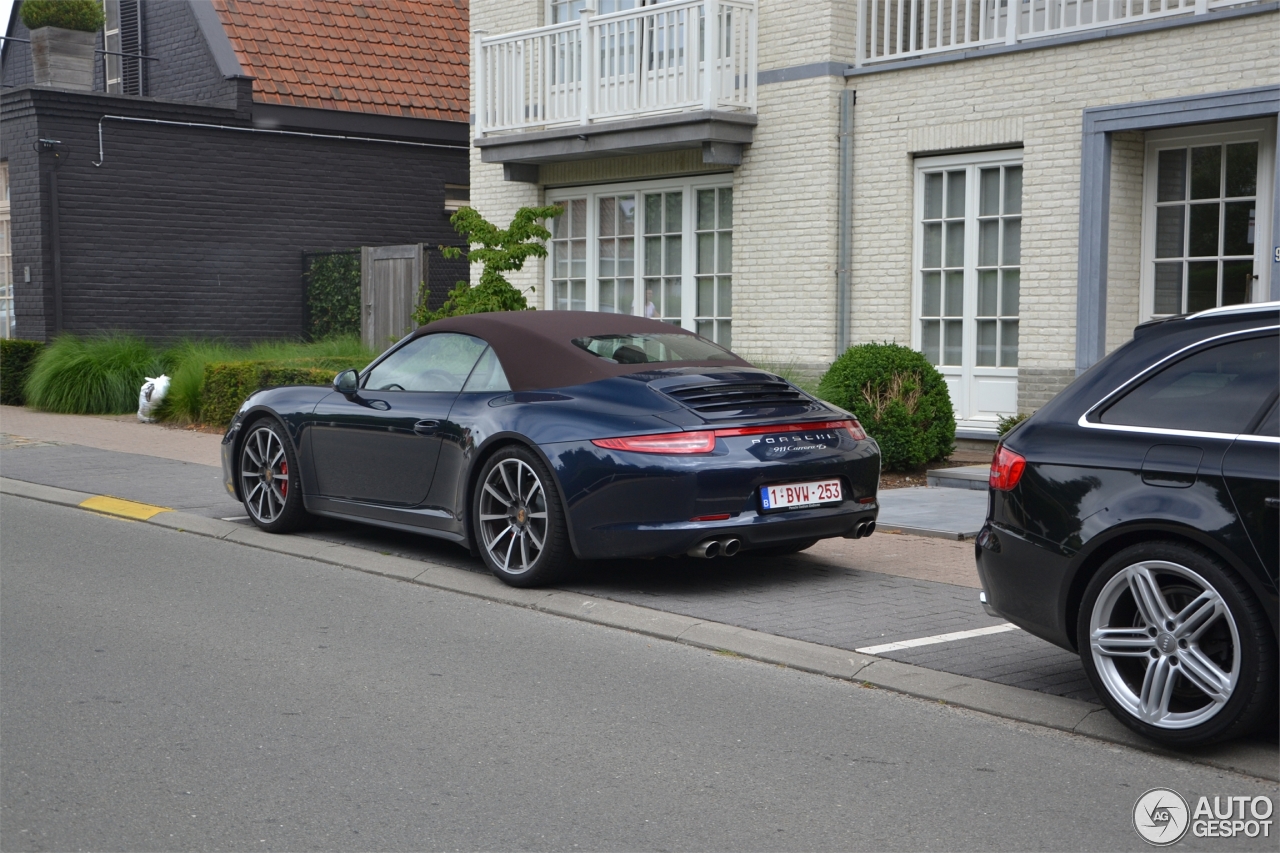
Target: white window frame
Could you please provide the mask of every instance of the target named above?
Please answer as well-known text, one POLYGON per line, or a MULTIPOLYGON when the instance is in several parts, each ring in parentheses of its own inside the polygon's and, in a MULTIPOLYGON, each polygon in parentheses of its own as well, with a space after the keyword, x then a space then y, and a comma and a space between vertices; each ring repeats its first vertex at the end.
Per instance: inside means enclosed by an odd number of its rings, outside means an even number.
POLYGON ((13 240, 10 198, 10 180, 9 165, 7 161, 0 161, 0 223, 4 224, 5 234, 4 244, 0 245, 0 338, 10 338, 15 324, 14 311, 15 304, 13 291, 14 281, 12 262, 13 240))
POLYGON ((1269 300, 1270 246, 1276 136, 1276 121, 1263 119, 1147 132, 1146 137, 1142 215, 1140 294, 1140 322, 1169 315, 1154 313, 1155 283, 1155 242, 1158 157, 1160 150, 1210 144, 1259 141, 1259 156, 1255 221, 1254 277, 1250 302, 1269 300))
MULTIPOLYGON (((599 249, 598 198, 633 193, 636 197, 634 291, 633 314, 643 317, 645 300, 644 279, 644 210, 643 197, 644 193, 682 191, 681 328, 697 332, 696 251, 696 194, 698 190, 733 188, 733 173, 715 173, 678 179, 656 180, 546 189, 546 204, 552 204, 573 199, 587 199, 586 253, 587 283, 586 310, 599 311, 599 249)), ((545 260, 541 303, 544 310, 554 310, 552 287, 553 263, 551 255, 545 260)))
MULTIPOLYGON (((937 366, 947 382, 959 428, 994 436, 1000 416, 1017 414, 1016 391, 1018 367, 977 367, 977 348, 978 269, 980 201, 979 170, 987 166, 1023 166, 1023 148, 1007 148, 996 150, 915 158, 913 178, 911 347, 919 352, 922 348, 921 313, 923 306, 923 228, 925 172, 966 169, 963 347, 961 366, 937 366), (976 385, 984 382, 1013 387, 1013 405, 1010 410, 982 411, 974 407, 976 385)), ((1026 300, 1026 279, 1021 277, 1019 318, 1026 300)), ((1024 172, 1022 215, 1024 223, 1027 210, 1024 172)), ((1021 363, 1023 325, 1019 322, 1019 363, 1021 363)), ((1026 244, 1025 227, 1022 231, 1021 246, 1026 244)), ((1023 268, 1023 256, 1020 252, 1019 269, 1023 268)))

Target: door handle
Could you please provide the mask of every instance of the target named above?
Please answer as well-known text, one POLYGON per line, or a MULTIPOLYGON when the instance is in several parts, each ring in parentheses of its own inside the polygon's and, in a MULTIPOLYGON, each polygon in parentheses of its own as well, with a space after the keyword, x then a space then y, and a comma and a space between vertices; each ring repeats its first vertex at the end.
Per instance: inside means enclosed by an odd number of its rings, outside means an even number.
POLYGON ((1266 497, 1264 502, 1267 509, 1280 509, 1280 498, 1274 497, 1266 497))
POLYGON ((440 425, 439 420, 421 420, 416 423, 413 430, 415 434, 426 436, 434 435, 437 431, 440 425))

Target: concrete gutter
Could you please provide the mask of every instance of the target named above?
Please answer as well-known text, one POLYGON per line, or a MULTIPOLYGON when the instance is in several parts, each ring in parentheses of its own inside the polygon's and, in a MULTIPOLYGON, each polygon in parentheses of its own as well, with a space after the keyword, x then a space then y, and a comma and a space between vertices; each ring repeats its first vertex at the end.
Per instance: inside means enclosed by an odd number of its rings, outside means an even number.
POLYGON ((310 559, 345 568, 610 627, 854 683, 864 687, 884 689, 930 701, 1083 736, 1274 781, 1280 781, 1280 764, 1276 749, 1255 743, 1235 742, 1175 752, 1140 738, 1104 709, 1092 704, 835 648, 562 590, 525 590, 508 587, 490 575, 302 537, 269 534, 251 526, 140 504, 0 477, 0 493, 60 505, 121 516, 186 533, 211 537, 255 548, 310 559))

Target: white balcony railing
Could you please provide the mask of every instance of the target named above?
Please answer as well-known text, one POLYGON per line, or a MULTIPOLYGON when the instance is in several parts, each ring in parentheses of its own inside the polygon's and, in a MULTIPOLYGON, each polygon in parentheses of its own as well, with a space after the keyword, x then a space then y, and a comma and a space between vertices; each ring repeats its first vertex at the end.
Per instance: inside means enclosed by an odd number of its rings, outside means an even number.
POLYGON ((1257 0, 859 0, 857 65, 867 64, 998 44, 1009 44, 1096 28, 1116 26, 1172 16, 1205 14, 1211 9, 1253 2, 1257 0), (1011 1, 1019 13, 1009 14, 1011 1))
POLYGON ((486 38, 477 33, 473 50, 476 91, 476 134, 590 124, 598 121, 695 110, 755 111, 756 99, 756 0, 677 0, 598 17, 584 11, 579 21, 486 38))

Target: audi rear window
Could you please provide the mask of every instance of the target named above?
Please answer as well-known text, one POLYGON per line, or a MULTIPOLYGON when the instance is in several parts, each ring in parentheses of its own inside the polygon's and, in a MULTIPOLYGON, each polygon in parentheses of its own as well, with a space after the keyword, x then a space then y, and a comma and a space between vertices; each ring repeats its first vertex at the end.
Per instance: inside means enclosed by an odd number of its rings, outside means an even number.
POLYGON ((635 334, 601 335, 575 338, 571 342, 576 346, 611 363, 630 364, 663 363, 687 361, 738 361, 732 353, 703 338, 691 334, 635 334))
POLYGON ((1101 423, 1233 434, 1246 430, 1275 390, 1280 379, 1280 345, 1275 334, 1244 339, 1209 347, 1189 355, 1162 369, 1143 381, 1101 413, 1101 423))

